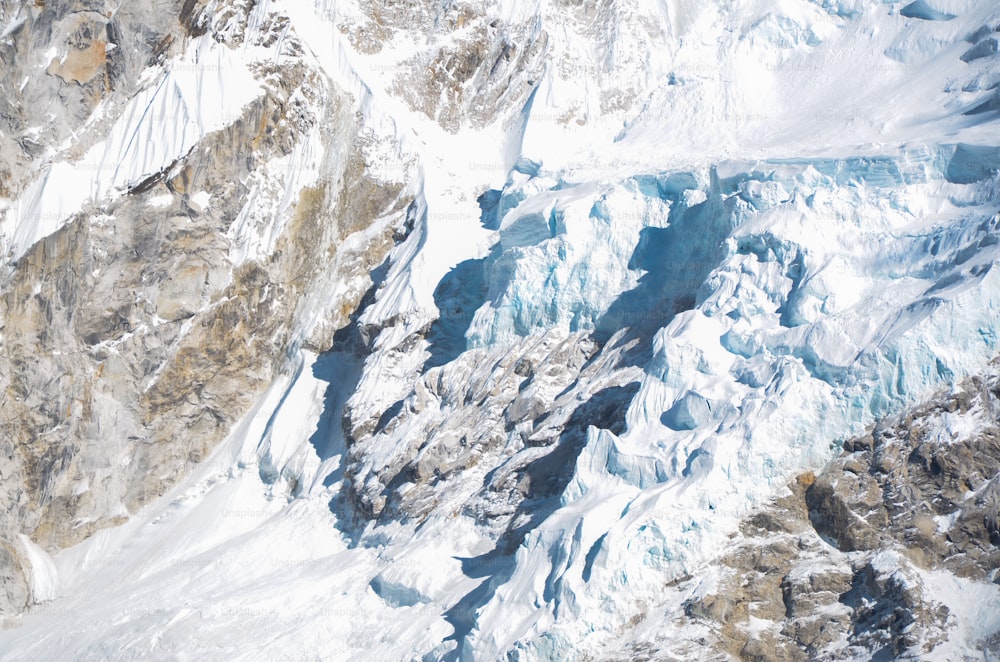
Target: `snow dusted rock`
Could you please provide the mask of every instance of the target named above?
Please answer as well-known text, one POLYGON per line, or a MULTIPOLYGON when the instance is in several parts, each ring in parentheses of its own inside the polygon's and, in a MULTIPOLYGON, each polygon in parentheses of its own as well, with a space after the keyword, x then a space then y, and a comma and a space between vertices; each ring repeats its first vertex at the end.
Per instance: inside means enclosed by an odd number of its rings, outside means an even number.
POLYGON ((705 635, 704 625, 715 647, 743 659, 839 659, 919 657, 950 659, 957 654, 958 637, 980 631, 968 644, 983 655, 996 655, 995 616, 987 617, 1000 597, 994 587, 1000 539, 996 533, 996 481, 1000 473, 996 435, 997 375, 993 370, 877 425, 871 434, 846 441, 843 453, 818 475, 808 472, 789 484, 787 493, 743 522, 709 582, 700 572, 669 587, 664 612, 651 609, 626 637, 638 637, 629 650, 652 659, 668 659, 705 635), (653 631, 674 641, 657 641, 650 636, 653 631), (984 603, 969 604, 972 595, 985 597, 984 603), (981 631, 983 617, 993 620, 981 631))
MULTIPOLYGON (((256 59, 232 72, 221 71, 233 47, 221 33, 169 36, 146 46, 153 69, 137 69, 146 75, 145 115, 135 118, 128 103, 117 123, 133 142, 122 152, 94 149, 71 168, 113 172, 130 167, 132 144, 155 151, 160 131, 182 131, 187 143, 171 162, 150 161, 123 190, 94 189, 95 198, 69 218, 54 218, 62 227, 17 256, 0 291, 4 354, 0 362, 0 382, 6 394, 1 427, 6 446, 3 487, 5 564, 12 582, 20 571, 15 533, 25 531, 49 552, 78 542, 102 527, 118 524, 187 474, 249 409, 278 372, 288 369, 290 350, 313 342, 328 347, 330 328, 340 328, 372 282, 368 274, 390 251, 413 197, 403 181, 376 180, 358 164, 394 153, 392 146, 364 140, 365 123, 354 115, 357 100, 323 74, 292 36, 276 41, 288 20, 274 13, 255 17, 255 28, 240 33, 243 47, 257 49, 256 59), (162 98, 188 93, 172 78, 194 74, 221 79, 247 77, 253 85, 248 106, 228 108, 228 123, 188 115, 191 106, 157 105, 162 98)), ((21 8, 43 23, 63 11, 54 3, 45 10, 21 8)), ((200 77, 194 100, 211 100, 200 77)), ((57 187, 43 190, 45 197, 65 193, 57 187)), ((16 594, 10 607, 24 607, 16 594)), ((32 219, 22 214, 18 228, 32 219)), ((203 105, 197 112, 219 112, 203 105)))
POLYGON ((161 64, 178 54, 186 36, 198 33, 191 22, 193 2, 184 12, 184 2, 171 3, 171 12, 142 2, 119 7, 103 2, 57 2, 43 4, 12 2, 0 3, 3 41, 2 45, 4 106, 0 119, 4 128, 0 153, 0 196, 14 198, 49 165, 51 155, 58 153, 78 157, 91 145, 103 138, 119 109, 144 86, 140 79, 147 66, 161 64))

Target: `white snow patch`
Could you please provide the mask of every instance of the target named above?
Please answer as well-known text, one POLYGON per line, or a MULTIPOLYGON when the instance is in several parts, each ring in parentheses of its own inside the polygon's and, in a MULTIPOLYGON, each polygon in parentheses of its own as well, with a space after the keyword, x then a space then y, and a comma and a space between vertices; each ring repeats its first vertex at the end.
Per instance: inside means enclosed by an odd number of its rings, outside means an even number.
POLYGON ((173 195, 168 193, 150 198, 147 202, 147 204, 155 209, 161 209, 169 207, 173 202, 173 195))
POLYGON ((942 534, 950 531, 961 514, 961 510, 957 510, 953 512, 945 515, 940 515, 933 517, 933 519, 937 525, 937 532, 942 534))
POLYGON ((36 602, 46 602, 55 599, 59 593, 60 583, 60 576, 57 568, 51 556, 32 541, 28 536, 21 534, 20 539, 25 551, 25 557, 30 566, 30 575, 29 579, 32 599, 36 602))
POLYGON ((212 197, 212 195, 206 191, 200 191, 190 196, 189 202, 196 211, 203 212, 207 211, 209 207, 209 203, 212 197))

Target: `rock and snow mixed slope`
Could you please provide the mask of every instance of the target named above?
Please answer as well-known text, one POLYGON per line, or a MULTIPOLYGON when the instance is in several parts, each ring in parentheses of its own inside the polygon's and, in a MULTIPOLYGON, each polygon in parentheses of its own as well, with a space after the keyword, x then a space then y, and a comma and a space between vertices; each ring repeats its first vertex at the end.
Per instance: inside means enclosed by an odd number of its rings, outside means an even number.
POLYGON ((5 624, 0 649, 12 658, 546 659, 685 656, 704 645, 723 658, 995 655, 997 621, 934 592, 957 587, 995 605, 996 511, 994 454, 957 453, 993 439, 996 406, 989 375, 1000 332, 1000 123, 1000 14, 990 3, 973 1, 587 4, 529 2, 383 5, 186 0, 149 10, 3 4, 5 85, 26 103, 58 93, 73 103, 32 128, 24 105, 3 115, 3 353, 0 382, 6 389, 2 543, 5 624), (904 408, 973 383, 981 393, 897 424, 928 441, 904 460, 883 432, 904 408), (124 27, 145 21, 148 34, 122 57, 124 27), (864 478, 864 494, 843 494, 846 472, 864 478), (870 517, 893 523, 882 536, 857 526, 870 517), (814 481, 846 442, 861 458, 839 460, 814 481), (881 420, 877 444, 856 441, 881 420), (956 502, 964 480, 975 507, 956 502))

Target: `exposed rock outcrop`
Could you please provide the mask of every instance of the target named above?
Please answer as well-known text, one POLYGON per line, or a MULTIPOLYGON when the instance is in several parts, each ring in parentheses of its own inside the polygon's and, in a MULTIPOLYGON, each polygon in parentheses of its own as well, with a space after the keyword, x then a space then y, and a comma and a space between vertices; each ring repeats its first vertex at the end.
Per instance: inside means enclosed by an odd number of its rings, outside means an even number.
MULTIPOLYGON (((950 392, 878 424, 870 434, 845 442, 843 453, 818 475, 808 472, 789 485, 788 493, 746 520, 734 540, 734 549, 721 558, 711 580, 697 575, 670 588, 671 594, 685 596, 680 613, 667 613, 675 641, 658 641, 642 636, 627 648, 632 659, 669 660, 700 645, 716 650, 718 659, 765 660, 938 659, 962 616, 953 612, 962 595, 941 594, 938 583, 941 570, 969 582, 996 583, 1000 557, 996 525, 1000 475, 1000 428, 996 414, 1000 401, 1000 376, 992 375, 967 379, 950 392)), ((995 639, 986 638, 976 644, 986 656, 1000 653, 995 639)))
MULTIPOLYGON (((239 33, 264 49, 281 32, 282 65, 264 60, 254 65, 265 92, 226 128, 210 133, 166 171, 155 173, 122 196, 97 201, 27 252, 0 286, 0 436, 3 440, 0 493, 0 610, 22 610, 31 599, 18 534, 24 533, 50 552, 77 543, 101 528, 117 524, 172 486, 211 451, 287 364, 289 355, 303 344, 323 352, 372 284, 370 274, 404 233, 413 193, 405 180, 376 179, 363 165, 399 148, 370 140, 355 107, 359 101, 333 83, 304 52, 278 13, 271 13, 256 32, 239 33), (324 150, 309 181, 300 184, 288 169, 289 155, 309 141, 324 150), (246 243, 270 232, 272 245, 247 257, 246 243)), ((192 26, 215 25, 214 37, 227 49, 225 19, 200 15, 192 3, 155 13, 158 21, 173 20, 170 32, 154 37, 156 22, 145 28, 146 40, 108 51, 105 42, 83 39, 113 33, 115 21, 140 21, 142 16, 71 13, 56 2, 43 9, 26 8, 25 35, 47 22, 73 38, 71 55, 49 65, 58 80, 36 94, 57 94, 50 87, 70 85, 76 93, 100 80, 134 77, 144 67, 119 60, 117 66, 97 56, 124 50, 153 61, 181 51, 192 26)), ((114 86, 121 95, 138 82, 114 86)), ((9 188, 17 188, 17 178, 3 177, 9 188)))

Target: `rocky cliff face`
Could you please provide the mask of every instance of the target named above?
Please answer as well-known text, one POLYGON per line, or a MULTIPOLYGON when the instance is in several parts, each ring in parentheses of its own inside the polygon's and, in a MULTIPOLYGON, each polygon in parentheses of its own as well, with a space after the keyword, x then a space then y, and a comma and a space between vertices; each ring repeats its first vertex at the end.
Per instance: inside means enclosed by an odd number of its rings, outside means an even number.
MULTIPOLYGON (((21 534, 50 552, 79 542, 101 528, 116 525, 185 476, 228 433, 301 346, 323 352, 372 284, 370 274, 405 232, 414 197, 398 144, 371 141, 357 109, 362 100, 328 80, 275 15, 251 17, 234 9, 213 15, 192 2, 115 12, 60 3, 6 9, 5 90, 23 90, 4 101, 13 105, 4 136, 21 146, 4 148, 7 196, 24 188, 22 179, 62 158, 81 171, 120 168, 115 162, 92 162, 80 152, 100 134, 94 111, 102 103, 100 126, 125 123, 138 134, 144 124, 182 125, 203 121, 178 108, 159 117, 116 116, 137 91, 170 73, 158 66, 201 40, 203 50, 255 47, 263 54, 248 65, 259 92, 222 127, 199 135, 189 150, 115 192, 95 199, 10 263, 0 293, 3 480, 2 484, 4 572, 11 583, 3 609, 19 611, 30 602, 21 534), (375 177, 363 164, 388 158, 401 158, 400 178, 375 177), (27 73, 48 46, 63 48, 41 76, 27 73), (42 126, 24 127, 43 103, 56 109, 42 126), (314 149, 307 172, 296 172, 295 154, 314 149), (86 134, 71 140, 73 128, 86 122, 86 134), (26 86, 20 89, 18 70, 25 72, 26 86), (31 142, 32 131, 49 142, 31 142)), ((211 76, 228 75, 208 62, 186 64, 211 76)), ((22 225, 34 221, 29 212, 19 219, 22 225)))

